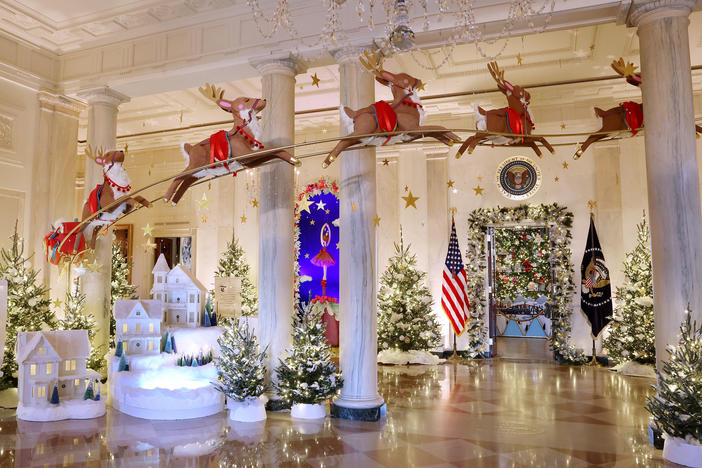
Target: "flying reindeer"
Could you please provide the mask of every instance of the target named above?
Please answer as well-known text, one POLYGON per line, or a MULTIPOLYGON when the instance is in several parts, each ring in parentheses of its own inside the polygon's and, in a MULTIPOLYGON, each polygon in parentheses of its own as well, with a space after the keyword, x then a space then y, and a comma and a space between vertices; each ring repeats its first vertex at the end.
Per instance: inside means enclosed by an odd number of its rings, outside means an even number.
POLYGON ((375 75, 375 80, 391 89, 394 98, 391 102, 379 101, 367 107, 357 110, 346 107, 341 107, 341 120, 348 137, 340 140, 323 162, 323 168, 328 167, 344 149, 356 144, 379 146, 401 142, 412 141, 425 136, 420 132, 388 136, 362 137, 357 136, 371 133, 419 130, 440 130, 426 134, 449 146, 461 141, 458 136, 441 126, 423 126, 424 112, 420 99, 416 92, 423 87, 422 81, 405 73, 394 74, 382 69, 382 59, 374 52, 364 51, 365 59, 361 55, 360 60, 364 67, 375 75))
POLYGON ((181 148, 187 164, 183 174, 174 179, 164 196, 165 201, 170 201, 175 206, 189 187, 197 180, 209 175, 217 176, 236 172, 240 170, 255 167, 275 159, 280 159, 297 167, 302 163, 286 151, 282 150, 260 154, 254 154, 265 149, 260 141, 261 135, 257 114, 266 107, 266 99, 241 97, 231 100, 224 99, 224 91, 207 83, 204 88, 198 88, 203 95, 214 102, 223 110, 232 114, 234 127, 229 131, 222 130, 194 145, 182 143, 181 148), (220 161, 224 161, 232 157, 247 155, 250 155, 233 162, 219 164, 190 174, 189 171, 220 161))
MULTIPOLYGON (((643 128, 643 105, 632 101, 621 102, 619 106, 606 110, 595 107, 594 110, 597 117, 601 118, 602 122, 602 126, 596 133, 589 136, 584 142, 580 144, 573 158, 578 160, 588 147, 593 143, 620 132, 630 131, 632 135, 636 135, 639 130, 643 128)), ((621 56, 618 60, 614 60, 611 64, 612 69, 625 79, 630 84, 640 88, 642 81, 640 73, 636 71, 637 66, 630 62, 625 62, 621 56)), ((702 127, 695 125, 696 133, 702 133, 702 127)))
POLYGON ((535 126, 528 107, 530 103, 530 93, 517 85, 513 85, 504 79, 504 71, 500 70, 497 62, 490 62, 487 67, 491 75, 496 82, 499 90, 507 97, 508 107, 486 111, 479 106, 475 106, 476 133, 464 142, 455 156, 459 159, 466 150, 471 154, 477 145, 486 140, 498 145, 506 145, 520 147, 531 147, 538 156, 542 158, 542 154, 536 143, 537 141, 547 148, 551 153, 555 153, 554 149, 545 138, 533 136, 510 136, 501 134, 530 135, 535 126), (501 135, 493 135, 489 133, 498 133, 501 135))
MULTIPOLYGON (((129 177, 123 166, 125 158, 125 151, 115 150, 104 153, 103 148, 97 148, 94 153, 91 146, 87 145, 85 152, 88 157, 103 167, 103 183, 96 186, 91 192, 82 209, 82 222, 103 208, 108 206, 117 200, 130 194, 131 186, 129 177)), ((112 225, 122 214, 129 213, 137 203, 147 207, 151 206, 150 202, 141 196, 126 197, 120 204, 109 211, 102 212, 82 227, 78 233, 75 245, 79 245, 80 235, 85 233, 89 248, 94 249, 100 227, 112 225)))

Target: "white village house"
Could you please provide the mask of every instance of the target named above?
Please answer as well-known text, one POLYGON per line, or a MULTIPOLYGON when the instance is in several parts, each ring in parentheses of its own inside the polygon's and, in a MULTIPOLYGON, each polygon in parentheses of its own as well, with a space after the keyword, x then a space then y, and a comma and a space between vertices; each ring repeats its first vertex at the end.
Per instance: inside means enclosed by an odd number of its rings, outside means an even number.
POLYGON ((192 274, 189 270, 179 264, 171 270, 168 266, 165 256, 161 253, 152 271, 154 278, 153 287, 151 291, 152 299, 163 302, 164 312, 164 322, 169 326, 200 327, 206 299, 207 289, 192 274))
POLYGON ((150 299, 144 300, 115 300, 113 313, 116 322, 115 337, 116 342, 122 342, 124 349, 128 355, 149 354, 160 354, 161 324, 163 320, 163 306, 161 301, 150 299))
POLYGON ((57 385, 60 401, 82 398, 88 383, 92 380, 96 394, 100 391, 100 373, 85 367, 90 353, 90 345, 87 330, 58 330, 52 331, 18 332, 16 351, 18 366, 18 390, 19 404, 25 407, 38 406, 48 406, 54 386, 57 385))

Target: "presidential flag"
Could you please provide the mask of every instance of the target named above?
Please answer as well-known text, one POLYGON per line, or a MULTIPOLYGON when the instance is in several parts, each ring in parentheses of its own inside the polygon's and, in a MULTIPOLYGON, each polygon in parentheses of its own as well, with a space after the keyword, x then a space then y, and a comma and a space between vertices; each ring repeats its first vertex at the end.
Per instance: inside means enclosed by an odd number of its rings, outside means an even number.
POLYGON ((459 248, 455 225, 455 223, 452 219, 452 227, 443 275, 441 305, 449 320, 456 335, 460 335, 465 329, 469 316, 469 303, 466 290, 467 280, 466 273, 459 248))
POLYGON ((585 251, 581 265, 581 308, 589 319, 593 336, 596 338, 604 327, 611 321, 612 312, 611 287, 609 272, 605 264, 605 260, 596 231, 593 219, 591 215, 588 237, 585 251))

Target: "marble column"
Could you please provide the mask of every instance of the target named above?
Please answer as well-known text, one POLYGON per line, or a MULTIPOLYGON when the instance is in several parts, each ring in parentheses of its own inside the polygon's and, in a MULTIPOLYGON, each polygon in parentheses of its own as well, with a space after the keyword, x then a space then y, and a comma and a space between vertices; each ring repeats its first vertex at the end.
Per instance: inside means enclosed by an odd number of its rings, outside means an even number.
MULTIPOLYGON (((107 346, 109 342, 110 303, 111 251, 111 236, 97 238, 93 264, 96 266, 90 269, 81 277, 81 288, 86 297, 86 312, 91 313, 95 319, 97 324, 93 346, 107 346)), ((81 91, 77 95, 88 102, 88 123, 87 142, 94 148, 102 147, 106 151, 116 148, 116 137, 118 105, 130 101, 129 97, 107 87, 100 87, 81 91)), ((85 172, 85 198, 99 184, 103 183, 103 167, 91 161, 86 161, 85 172)))
MULTIPOLYGON (((294 224, 294 167, 284 162, 275 161, 260 167, 258 300, 259 308, 259 338, 261 348, 269 347, 266 358, 267 378, 275 383, 274 369, 291 343, 292 321, 294 306, 293 284, 294 280, 293 228, 294 224)), ((267 147, 290 145, 294 142, 295 75, 303 71, 300 63, 291 58, 278 58, 252 62, 262 76, 262 97, 268 102, 262 114, 263 143, 267 147)), ((282 408, 282 402, 272 393, 268 408, 277 409, 282 408)))
POLYGON ((702 315, 702 217, 695 138, 693 98, 691 82, 689 40, 688 33, 689 15, 696 2, 692 0, 657 0, 635 4, 629 14, 628 23, 637 27, 640 44, 645 133, 646 161, 653 262, 654 301, 657 363, 668 358, 665 346, 676 342, 680 323, 688 302, 698 320, 702 315))
POLYGON ((44 253, 43 237, 56 220, 70 221, 81 214, 74 212, 74 199, 78 126, 79 113, 86 107, 75 99, 42 91, 38 93, 39 107, 39 126, 32 178, 32 196, 31 225, 34 231, 33 237, 34 266, 40 270, 40 279, 50 290, 52 300, 58 298, 63 300, 65 293, 65 281, 59 279, 59 270, 48 262, 44 253))
MULTIPOLYGON (((332 416, 347 419, 378 421, 384 409, 383 399, 378 395, 377 380, 377 315, 376 306, 377 268, 376 229, 374 220, 376 216, 376 164, 375 149, 342 152, 337 162, 340 166, 340 286, 340 363, 344 384, 339 397, 335 399, 331 407, 332 416)), ((340 69, 340 104, 356 109, 374 103, 374 77, 363 69, 358 59, 362 49, 347 48, 333 52, 340 69)))

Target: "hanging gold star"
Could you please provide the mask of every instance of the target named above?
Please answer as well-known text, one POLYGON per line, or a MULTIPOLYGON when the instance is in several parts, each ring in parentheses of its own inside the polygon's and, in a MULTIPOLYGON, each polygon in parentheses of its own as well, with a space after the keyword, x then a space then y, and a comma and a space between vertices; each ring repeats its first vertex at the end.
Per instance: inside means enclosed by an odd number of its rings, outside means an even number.
POLYGON ((424 82, 420 82, 420 85, 417 87, 417 91, 424 91, 425 89, 425 84, 424 82))
POLYGON ((407 185, 404 186, 404 191, 407 192, 409 190, 407 185))
POLYGON ((336 248, 338 251, 340 244, 338 241, 336 244, 336 248))
POLYGON ((352 211, 356 211, 357 209, 357 205, 354 203, 352 203, 352 211))
POLYGON ((152 241, 151 243, 151 238, 149 237, 144 245, 144 251, 147 252, 153 252, 156 248, 156 243, 155 245, 152 241))
POLYGON ((208 209, 208 204, 209 206, 210 201, 207 197, 205 193, 203 193, 202 198, 198 201, 200 210, 201 209, 208 209))
POLYGON ((389 160, 386 158, 382 160, 382 162, 384 166, 388 166, 389 164, 389 160))
POLYGON ((449 210, 453 217, 456 214, 457 210, 457 208, 455 207, 451 207, 449 210))
POLYGON ((211 182, 208 182, 208 190, 211 190, 211 182))
POLYGON ((405 201, 406 205, 405 208, 407 208, 411 206, 417 209, 415 202, 421 197, 417 197, 413 196, 412 192, 410 190, 409 195, 400 198, 405 201))
POLYGON ((568 163, 564 161, 562 164, 563 168, 566 169, 568 168, 568 163))
POLYGON ((516 57, 518 64, 518 65, 522 65, 522 60, 523 60, 520 53, 518 53, 516 57))
POLYGON ((305 256, 305 259, 307 259, 309 258, 309 254, 305 254, 304 258, 305 256))
POLYGON ((447 187, 449 188, 453 188, 454 186, 454 181, 452 180, 448 180, 447 183, 447 187))
POLYGON ((206 223, 207 221, 207 216, 205 216, 203 215, 201 219, 202 223, 206 223))
POLYGON ((240 219, 241 219, 241 223, 244 224, 242 223, 246 223, 247 219, 248 218, 244 215, 242 215, 240 219))
POLYGON ((316 73, 315 74, 311 76, 312 81, 312 85, 317 87, 319 88, 320 79, 318 77, 316 73))
POLYGON ((298 202, 298 207, 301 214, 304 210, 311 214, 311 212, 309 208, 313 203, 312 201, 308 199, 309 198, 305 196, 303 199, 298 202))
POLYGON ((560 181, 559 180, 559 177, 555 177, 554 180, 556 182, 560 181))
POLYGON ((146 226, 141 228, 145 237, 148 237, 153 235, 152 233, 153 229, 150 225, 148 222, 146 226))
POLYGON ((89 270, 92 272, 99 272, 100 268, 101 270, 102 265, 97 262, 97 260, 93 260, 93 262, 92 263, 87 265, 89 270))
POLYGON ((591 44, 589 48, 591 52, 595 50, 595 44, 593 44, 595 43, 591 44))
POLYGON ((55 308, 59 308, 61 306, 62 302, 61 300, 57 298, 54 302, 53 300, 53 305, 55 308))
POLYGON ((376 215, 375 219, 374 220, 374 224, 375 226, 379 226, 381 218, 380 217, 376 215))
POLYGON ((315 224, 315 220, 310 220, 310 225, 314 226, 315 224))
POLYGON ((560 127, 562 128, 560 129, 564 129, 562 130, 566 129, 566 125, 563 121, 563 123, 561 123, 560 127))
POLYGON ((483 180, 482 176, 478 176, 477 179, 478 181, 482 181, 483 180))
POLYGON ((326 209, 325 212, 325 214, 330 214, 330 210, 328 209, 326 209))
POLYGON ((484 191, 484 188, 480 187, 479 183, 477 186, 473 188, 474 191, 476 196, 482 195, 484 191))
POLYGON ((258 207, 259 205, 259 204, 258 200, 254 198, 252 201, 252 206, 254 207, 258 207))

